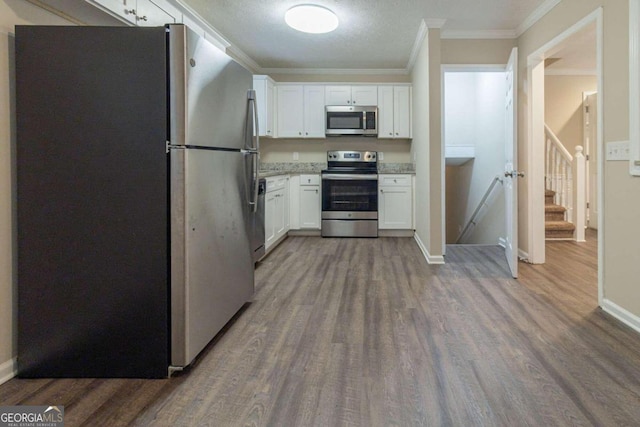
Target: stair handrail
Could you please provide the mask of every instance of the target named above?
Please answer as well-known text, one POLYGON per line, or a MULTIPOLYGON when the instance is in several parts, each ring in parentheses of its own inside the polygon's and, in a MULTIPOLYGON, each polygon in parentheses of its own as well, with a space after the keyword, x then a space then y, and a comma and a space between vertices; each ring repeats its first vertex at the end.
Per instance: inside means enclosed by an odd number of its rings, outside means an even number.
POLYGON ((457 239, 456 244, 461 243, 462 239, 472 226, 477 225, 476 220, 482 208, 486 203, 490 196, 493 190, 498 182, 502 183, 504 181, 500 175, 496 175, 491 182, 467 223, 466 224, 463 230, 457 239))
POLYGON ((545 188, 555 191, 554 203, 565 208, 564 220, 567 221, 574 217, 574 170, 573 166, 574 158, 551 129, 545 123, 545 138, 546 152, 545 175, 545 188))
POLYGON ((547 137, 554 145, 560 152, 565 159, 570 163, 573 161, 573 157, 556 135, 549 127, 546 123, 545 126, 545 132, 547 137))

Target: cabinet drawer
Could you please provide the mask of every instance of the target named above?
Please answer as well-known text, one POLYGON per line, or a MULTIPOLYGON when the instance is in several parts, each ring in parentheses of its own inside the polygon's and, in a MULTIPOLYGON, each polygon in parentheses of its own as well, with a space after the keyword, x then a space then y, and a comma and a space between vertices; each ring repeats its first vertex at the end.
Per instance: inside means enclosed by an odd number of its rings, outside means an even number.
POLYGON ((320 175, 312 174, 303 174, 305 175, 300 175, 300 186, 311 186, 309 185, 315 186, 320 185, 320 175))
POLYGON ((400 175, 379 175, 379 187, 386 186, 399 186, 397 187, 411 186, 412 179, 412 175, 408 174, 404 174, 400 175))
POLYGON ((284 176, 278 176, 270 177, 266 178, 266 187, 265 192, 268 193, 272 191, 274 191, 285 188, 285 185, 287 176, 282 175, 284 176))

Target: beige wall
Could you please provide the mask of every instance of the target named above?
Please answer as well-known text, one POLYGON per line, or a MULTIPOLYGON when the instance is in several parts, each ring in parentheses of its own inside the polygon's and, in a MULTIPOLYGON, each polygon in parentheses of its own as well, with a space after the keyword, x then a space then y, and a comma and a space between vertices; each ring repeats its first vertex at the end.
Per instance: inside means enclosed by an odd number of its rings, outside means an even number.
POLYGON ((429 97, 429 44, 427 35, 423 41, 419 50, 411 76, 413 91, 412 125, 413 139, 411 148, 412 158, 415 162, 416 173, 415 196, 415 221, 416 235, 428 250, 431 234, 429 205, 430 207, 429 152, 429 144, 430 122, 427 118, 430 116, 429 97))
POLYGON ((517 40, 513 39, 443 39, 441 45, 442 52, 441 57, 442 64, 506 64, 508 60, 512 48, 516 46, 517 40))
POLYGON ((583 146, 583 115, 582 110, 583 92, 597 92, 597 76, 546 75, 545 80, 545 122, 557 136, 570 153, 574 154, 576 145, 583 146))
POLYGON ((15 246, 15 172, 12 159, 15 154, 15 129, 13 117, 14 102, 13 95, 13 33, 15 24, 67 24, 67 22, 22 0, 0 0, 0 380, 9 373, 5 370, 11 369, 10 362, 16 355, 15 323, 16 319, 16 279, 14 250, 15 246))
MULTIPOLYGON (((519 96, 520 122, 519 131, 520 165, 527 169, 527 92, 526 88, 527 57, 562 32, 603 5, 603 62, 603 90, 600 97, 604 120, 603 125, 604 142, 629 139, 628 51, 628 0, 564 0, 520 37, 519 42, 520 56, 519 65, 520 85, 519 96)), ((640 273, 640 254, 637 243, 640 239, 640 224, 637 219, 640 208, 640 179, 631 177, 628 172, 628 165, 624 162, 604 162, 604 203, 600 211, 604 218, 604 226, 600 231, 604 246, 603 263, 603 284, 604 298, 625 309, 636 316, 640 316, 640 289, 637 284, 640 273)), ((527 250, 526 213, 528 206, 525 198, 520 198, 521 248, 527 250)))

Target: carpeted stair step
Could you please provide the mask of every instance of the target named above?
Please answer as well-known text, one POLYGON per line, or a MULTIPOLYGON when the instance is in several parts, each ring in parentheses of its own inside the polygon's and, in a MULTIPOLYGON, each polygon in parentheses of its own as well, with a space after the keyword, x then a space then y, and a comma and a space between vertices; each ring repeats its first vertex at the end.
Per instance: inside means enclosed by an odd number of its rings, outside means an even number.
POLYGON ((545 238, 572 238, 575 229, 575 225, 571 223, 564 221, 545 221, 545 238))
POLYGON ((565 207, 553 204, 545 204, 545 221, 564 221, 565 217, 566 208, 565 207))
POLYGON ((549 189, 545 190, 545 204, 554 204, 554 199, 556 192, 552 190, 547 190, 549 189))

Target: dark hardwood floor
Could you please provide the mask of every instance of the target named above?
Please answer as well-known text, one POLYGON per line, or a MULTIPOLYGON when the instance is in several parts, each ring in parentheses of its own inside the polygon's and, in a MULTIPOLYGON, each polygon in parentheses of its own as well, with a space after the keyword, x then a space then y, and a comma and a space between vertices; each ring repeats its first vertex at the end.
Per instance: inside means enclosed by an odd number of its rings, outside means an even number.
POLYGON ((489 426, 638 425, 640 421, 640 335, 597 309, 596 243, 548 242, 546 265, 536 266, 520 263, 520 279, 511 279, 500 247, 449 246, 445 265, 427 265, 412 238, 334 239, 299 237, 289 238, 257 267, 256 296, 225 332, 217 337, 190 369, 168 380, 71 379, 11 380, 0 387, 0 405, 27 404, 64 404, 66 425, 211 426, 420 426, 489 426))

